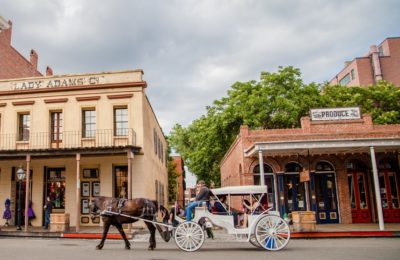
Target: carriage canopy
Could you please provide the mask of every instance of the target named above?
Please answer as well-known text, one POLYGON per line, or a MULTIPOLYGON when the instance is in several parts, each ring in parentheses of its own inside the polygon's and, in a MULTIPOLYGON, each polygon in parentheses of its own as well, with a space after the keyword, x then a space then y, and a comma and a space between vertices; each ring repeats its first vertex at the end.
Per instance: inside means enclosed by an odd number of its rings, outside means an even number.
POLYGON ((213 194, 217 196, 224 195, 251 195, 262 194, 267 193, 267 186, 265 185, 249 185, 247 186, 229 186, 220 188, 212 189, 211 190, 213 194))

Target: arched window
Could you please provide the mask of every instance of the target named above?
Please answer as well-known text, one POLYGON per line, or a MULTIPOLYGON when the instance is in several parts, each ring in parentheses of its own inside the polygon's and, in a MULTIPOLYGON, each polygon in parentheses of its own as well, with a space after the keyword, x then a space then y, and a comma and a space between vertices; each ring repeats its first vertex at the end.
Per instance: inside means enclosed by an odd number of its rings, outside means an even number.
POLYGON ((322 162, 318 162, 316 166, 316 171, 319 172, 333 172, 334 170, 334 168, 329 162, 321 161, 322 162))
MULTIPOLYGON (((253 170, 254 181, 254 185, 260 185, 260 165, 256 165, 253 170)), ((272 168, 267 164, 264 163, 263 165, 264 167, 264 183, 268 183, 266 175, 268 174, 272 174, 273 172, 272 168)))
POLYGON ((291 163, 286 164, 285 168, 285 172, 295 172, 299 173, 301 171, 302 167, 301 165, 295 162, 291 162, 291 163))

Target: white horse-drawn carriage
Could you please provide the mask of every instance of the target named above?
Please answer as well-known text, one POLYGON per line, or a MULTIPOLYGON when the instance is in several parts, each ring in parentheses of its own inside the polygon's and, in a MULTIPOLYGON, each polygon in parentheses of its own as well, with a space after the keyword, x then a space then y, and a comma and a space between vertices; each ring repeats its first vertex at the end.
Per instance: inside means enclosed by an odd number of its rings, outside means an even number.
POLYGON ((212 224, 221 228, 225 229, 228 234, 233 235, 238 239, 248 242, 257 247, 275 251, 283 249, 288 243, 290 239, 290 229, 285 220, 280 217, 279 212, 274 211, 270 208, 264 209, 261 203, 264 196, 267 196, 267 186, 251 185, 253 186, 233 186, 214 189, 211 190, 215 196, 215 200, 219 201, 222 196, 226 196, 228 203, 225 214, 218 214, 210 212, 206 204, 200 207, 196 207, 192 221, 186 221, 175 214, 175 218, 179 224, 174 230, 174 238, 176 243, 179 248, 185 251, 196 251, 203 245, 205 238, 204 229, 198 224, 201 218, 207 218, 212 224), (228 205, 244 197, 248 197, 253 202, 252 205, 257 204, 257 208, 251 209, 247 216, 248 222, 247 227, 236 227, 234 224, 234 218, 233 209, 228 205))

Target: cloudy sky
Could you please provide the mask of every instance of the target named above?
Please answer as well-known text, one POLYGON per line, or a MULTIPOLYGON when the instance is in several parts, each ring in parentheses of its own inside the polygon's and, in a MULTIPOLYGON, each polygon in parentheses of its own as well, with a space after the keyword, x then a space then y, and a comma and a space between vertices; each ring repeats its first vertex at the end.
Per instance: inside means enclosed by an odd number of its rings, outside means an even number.
POLYGON ((234 82, 258 79, 261 71, 276 71, 278 66, 292 65, 301 69, 305 82, 322 82, 330 79, 343 67, 344 61, 366 54, 371 44, 378 44, 387 37, 400 36, 400 2, 396 0, 313 1, 309 0, 285 1, 279 0, 239 1, 210 0, 176 1, 158 0, 129 1, 119 0, 110 1, 92 0, 0 0, 0 15, 13 22, 13 46, 27 58, 31 47, 38 51, 40 71, 50 64, 56 74, 96 72, 143 68, 148 86, 147 93, 164 132, 168 134, 174 124, 179 123, 185 126, 205 112, 205 106, 222 97, 234 82))

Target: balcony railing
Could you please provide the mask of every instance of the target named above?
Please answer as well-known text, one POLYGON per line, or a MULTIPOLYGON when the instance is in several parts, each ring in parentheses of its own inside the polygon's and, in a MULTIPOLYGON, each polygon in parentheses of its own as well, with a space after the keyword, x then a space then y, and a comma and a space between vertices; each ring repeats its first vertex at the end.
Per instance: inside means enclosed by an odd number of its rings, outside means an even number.
POLYGON ((14 134, 0 134, 0 151, 23 150, 46 149, 62 149, 85 148, 114 147, 129 146, 136 146, 136 135, 133 129, 122 129, 116 133, 113 129, 103 129, 94 131, 86 132, 86 136, 88 135, 91 137, 84 137, 82 131, 64 131, 59 133, 41 132, 36 132, 24 133, 24 135, 14 134))

